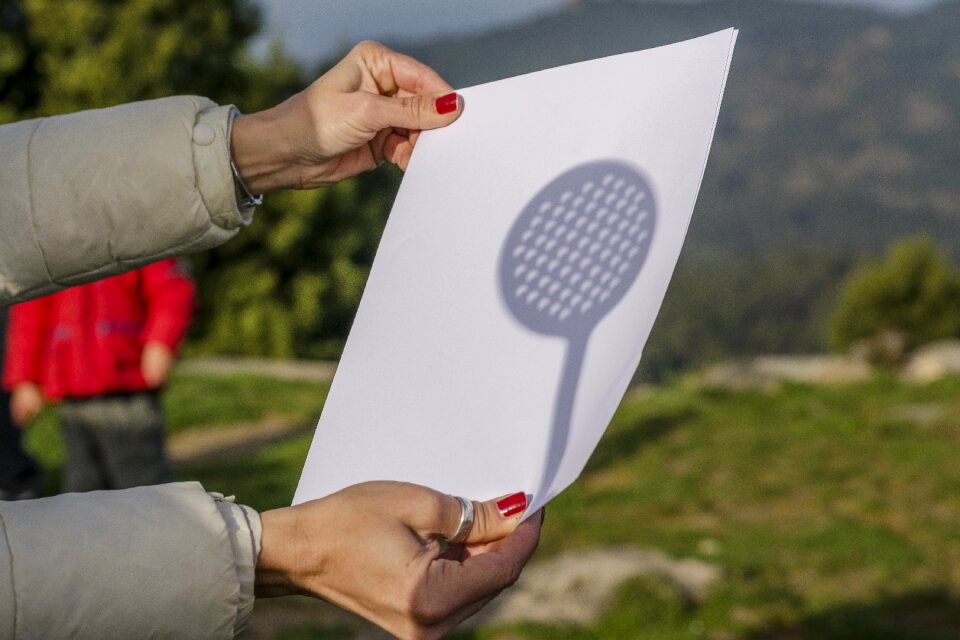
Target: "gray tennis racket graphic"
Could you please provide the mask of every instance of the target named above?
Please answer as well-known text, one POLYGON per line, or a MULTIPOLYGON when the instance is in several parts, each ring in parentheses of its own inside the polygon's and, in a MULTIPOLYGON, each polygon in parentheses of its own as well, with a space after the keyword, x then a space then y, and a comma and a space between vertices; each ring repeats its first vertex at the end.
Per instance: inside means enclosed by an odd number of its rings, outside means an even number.
POLYGON ((574 401, 589 337, 595 327, 622 299, 641 271, 649 251, 656 223, 656 207, 652 190, 644 177, 628 165, 613 161, 599 161, 578 166, 559 176, 536 194, 520 213, 509 233, 502 251, 500 265, 501 292, 507 307, 522 324, 535 332, 565 338, 568 344, 564 367, 555 403, 552 440, 547 454, 546 469, 539 496, 552 484, 566 448, 574 401))

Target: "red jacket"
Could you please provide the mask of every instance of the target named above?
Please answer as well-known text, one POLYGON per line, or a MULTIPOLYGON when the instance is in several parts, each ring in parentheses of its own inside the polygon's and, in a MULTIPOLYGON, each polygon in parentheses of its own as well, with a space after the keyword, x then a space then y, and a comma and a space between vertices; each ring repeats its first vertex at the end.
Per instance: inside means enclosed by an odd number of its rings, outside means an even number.
POLYGON ((168 259, 131 272, 65 290, 49 296, 19 304, 10 309, 3 383, 8 390, 20 382, 33 382, 39 384, 48 398, 87 397, 108 393, 141 391, 148 388, 139 369, 143 346, 150 341, 160 342, 175 350, 185 333, 194 309, 194 285, 177 260, 168 259))

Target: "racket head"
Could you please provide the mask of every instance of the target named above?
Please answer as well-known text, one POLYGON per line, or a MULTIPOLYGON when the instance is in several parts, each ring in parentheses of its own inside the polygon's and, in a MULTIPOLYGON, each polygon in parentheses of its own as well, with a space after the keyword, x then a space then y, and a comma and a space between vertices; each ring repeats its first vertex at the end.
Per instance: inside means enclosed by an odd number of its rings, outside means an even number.
POLYGON ((520 212, 506 238, 500 257, 500 289, 504 302, 518 321, 535 332, 574 339, 587 336, 596 324, 620 302, 639 274, 647 258, 656 226, 657 210, 652 188, 641 172, 624 162, 603 160, 579 165, 563 173, 540 190, 520 212))

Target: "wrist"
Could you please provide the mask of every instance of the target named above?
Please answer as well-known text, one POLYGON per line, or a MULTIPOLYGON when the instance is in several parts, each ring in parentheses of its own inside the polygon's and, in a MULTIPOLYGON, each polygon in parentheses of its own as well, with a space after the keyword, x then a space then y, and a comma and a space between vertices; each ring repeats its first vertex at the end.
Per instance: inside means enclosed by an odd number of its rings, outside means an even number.
POLYGON ((297 166, 292 160, 294 156, 292 150, 286 148, 287 144, 280 118, 276 108, 248 115, 238 115, 233 119, 230 146, 232 162, 240 179, 251 194, 261 194, 279 190, 299 187, 297 166))
POLYGON ((296 510, 292 508, 283 508, 261 513, 262 530, 261 547, 255 570, 255 596, 260 597, 274 597, 299 594, 305 594, 306 590, 299 585, 298 576, 299 545, 298 520, 296 510))

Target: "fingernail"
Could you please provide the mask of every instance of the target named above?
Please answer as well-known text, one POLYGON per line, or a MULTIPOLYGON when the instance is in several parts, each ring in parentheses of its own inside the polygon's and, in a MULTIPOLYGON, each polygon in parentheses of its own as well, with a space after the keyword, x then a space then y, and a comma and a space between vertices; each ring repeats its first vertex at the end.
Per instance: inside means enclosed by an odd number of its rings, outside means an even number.
POLYGON ((498 509, 504 517, 510 517, 524 511, 527 506, 527 498, 525 493, 521 492, 507 496, 496 503, 498 509))
POLYGON ((455 111, 458 105, 458 93, 452 92, 436 99, 435 106, 437 113, 443 115, 455 111))

